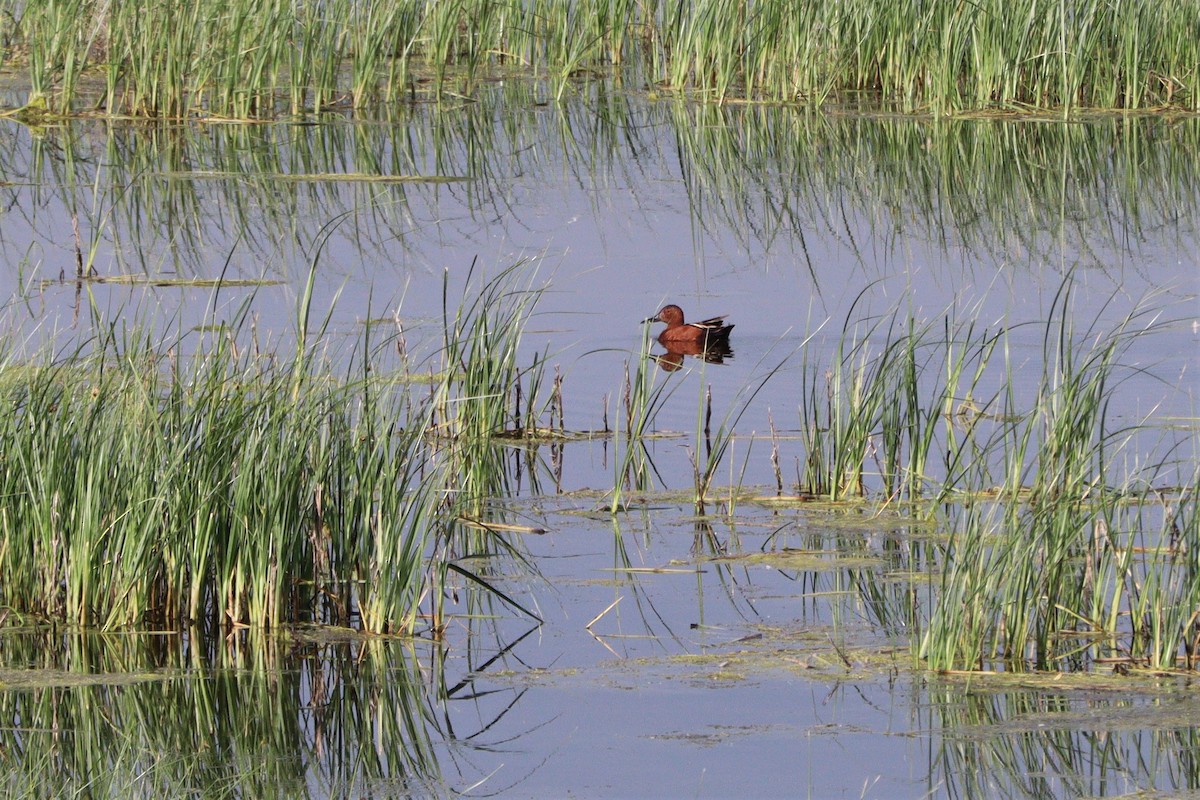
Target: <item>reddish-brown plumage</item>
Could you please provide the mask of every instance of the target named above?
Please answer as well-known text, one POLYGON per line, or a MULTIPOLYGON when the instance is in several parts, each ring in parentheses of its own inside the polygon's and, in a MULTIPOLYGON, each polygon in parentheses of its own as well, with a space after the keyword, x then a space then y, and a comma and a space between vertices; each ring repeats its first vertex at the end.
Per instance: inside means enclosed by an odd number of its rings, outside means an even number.
POLYGON ((681 343, 697 343, 703 345, 712 345, 728 341, 733 324, 724 324, 725 315, 709 318, 699 322, 687 323, 682 310, 679 306, 672 304, 662 308, 656 316, 646 319, 644 323, 663 322, 667 327, 658 335, 658 341, 664 345, 670 342, 681 343))

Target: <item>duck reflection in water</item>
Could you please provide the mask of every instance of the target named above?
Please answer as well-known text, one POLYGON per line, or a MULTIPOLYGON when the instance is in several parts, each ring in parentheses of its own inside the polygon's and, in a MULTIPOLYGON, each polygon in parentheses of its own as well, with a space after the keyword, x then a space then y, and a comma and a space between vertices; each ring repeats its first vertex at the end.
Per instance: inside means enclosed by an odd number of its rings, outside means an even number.
POLYGON ((672 304, 662 308, 657 315, 646 319, 643 323, 662 322, 668 326, 656 337, 667 353, 651 355, 665 371, 673 371, 681 368, 685 356, 702 357, 706 363, 720 364, 733 355, 729 340, 734 324, 724 324, 725 315, 713 317, 694 323, 686 323, 683 312, 679 306, 672 304))
POLYGON ((680 369, 683 365, 685 356, 693 356, 702 358, 706 363, 723 364, 726 358, 732 358, 734 354, 728 341, 721 341, 706 346, 699 343, 690 343, 672 342, 664 344, 667 352, 649 354, 662 369, 669 372, 680 369))

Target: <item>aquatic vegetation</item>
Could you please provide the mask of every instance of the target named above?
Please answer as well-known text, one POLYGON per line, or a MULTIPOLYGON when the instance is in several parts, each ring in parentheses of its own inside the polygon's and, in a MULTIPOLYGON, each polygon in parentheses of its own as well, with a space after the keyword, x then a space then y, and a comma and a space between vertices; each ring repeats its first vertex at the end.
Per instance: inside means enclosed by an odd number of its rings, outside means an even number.
POLYGON ((1165 325, 1161 309, 1140 305, 1112 330, 1074 331, 1070 310, 1071 280, 1062 283, 1046 321, 1041 373, 1032 387, 1018 381, 1008 355, 1008 331, 979 331, 973 323, 921 326, 896 315, 869 321, 863 330, 847 323, 822 385, 818 371, 809 365, 800 401, 804 451, 799 490, 834 500, 854 497, 907 506, 916 517, 929 516, 950 536, 938 560, 941 579, 914 647, 930 666, 940 669, 976 668, 998 659, 1013 667, 1059 668, 1101 657, 1125 658, 1159 668, 1194 664, 1199 590, 1196 552, 1194 452, 1148 445, 1163 436, 1143 420, 1112 427, 1107 411, 1125 373, 1122 356, 1136 338, 1151 335, 1165 325), (998 376, 994 361, 1004 353, 998 376))
POLYGON ((625 493, 646 491, 651 485, 651 473, 653 466, 646 452, 646 439, 654 433, 654 421, 658 412, 680 384, 660 378, 661 373, 650 356, 649 328, 643 328, 641 352, 631 372, 627 363, 618 427, 613 432, 614 455, 613 462, 614 476, 609 509, 613 513, 625 509, 625 493))
POLYGON ((998 406, 998 432, 982 453, 973 447, 970 458, 989 458, 989 450, 998 451, 1004 479, 989 497, 980 483, 967 483, 947 524, 952 536, 943 561, 942 586, 919 652, 936 668, 979 666, 996 659, 1041 669, 1064 668, 1092 657, 1126 659, 1155 668, 1194 667, 1200 594, 1196 556, 1200 546, 1200 531, 1195 522, 1198 471, 1189 475, 1188 458, 1195 465, 1195 453, 1155 455, 1140 449, 1148 433, 1139 422, 1113 428, 1107 411, 1122 368, 1121 355, 1134 337, 1148 334, 1157 323, 1158 312, 1137 308, 1112 332, 1088 331, 1091 345, 1082 343, 1064 311, 1069 303, 1069 281, 1056 299, 1056 312, 1046 327, 1042 374, 1032 406, 1021 411, 1007 387, 998 406), (1138 456, 1123 463, 1137 465, 1121 469, 1121 460, 1131 449, 1138 456))
POLYGON ((418 468, 422 447, 420 418, 409 419, 387 388, 336 384, 324 370, 254 358, 224 331, 187 361, 138 337, 123 338, 115 331, 90 352, 38 363, 19 381, 6 381, 0 436, 4 442, 2 530, 5 605, 36 616, 101 627, 191 621, 274 626, 332 600, 319 616, 341 621, 354 608, 372 630, 412 630, 424 583, 422 558, 438 496, 418 468))
MULTIPOLYGON (((981 329, 969 311, 960 323, 952 313, 925 323, 903 310, 866 318, 852 308, 826 362, 805 347, 801 361, 798 404, 800 415, 795 496, 783 497, 778 436, 772 436, 778 503, 825 509, 889 509, 912 522, 928 525, 934 543, 907 542, 909 568, 934 576, 927 598, 918 598, 909 579, 899 590, 888 577, 862 569, 852 579, 872 617, 888 630, 903 630, 924 663, 937 669, 972 669, 1003 662, 1007 669, 1072 669, 1113 659, 1160 669, 1195 666, 1200 639, 1196 451, 1188 428, 1173 431, 1152 418, 1126 418, 1115 426, 1109 412, 1125 382, 1153 372, 1127 359, 1134 343, 1178 326, 1152 298, 1137 305, 1111 328, 1076 331, 1071 298, 1075 283, 1069 276, 1060 286, 1044 322, 1039 372, 1014 365, 1012 328, 981 329)), ((732 423, 711 436, 711 401, 701 390, 692 455, 697 513, 703 514, 715 470, 731 440, 732 423), (705 442, 708 461, 697 457, 705 442)), ((730 498, 741 480, 733 474, 730 498)), ((741 410, 726 417, 736 423, 741 410)))
POLYGON ((716 101, 759 100, 817 103, 870 90, 889 105, 944 114, 964 109, 1015 110, 1097 108, 1200 108, 1195 67, 1200 55, 1195 31, 1200 11, 1188 0, 1154 4, 1115 4, 1084 0, 1053 4, 993 0, 965 5, 869 0, 811 2, 799 9, 774 3, 733 4, 717 0, 659 0, 644 3, 552 0, 365 5, 344 0, 316 7, 288 0, 252 4, 239 0, 89 4, 77 0, 3 1, 0 14, 15 24, 0 53, 0 64, 26 66, 31 83, 30 107, 69 113, 87 99, 79 82, 86 72, 100 70, 105 88, 97 103, 110 113, 175 118, 196 114, 245 119, 314 112, 336 105, 360 108, 412 98, 430 77, 435 93, 473 93, 487 77, 516 73, 552 79, 559 99, 580 74, 626 70, 655 86, 716 101))
POLYGON ((462 300, 456 307, 451 307, 447 272, 443 286, 443 346, 440 354, 447 379, 440 382, 432 400, 434 433, 453 445, 448 452, 458 482, 453 486, 464 512, 476 517, 491 499, 508 496, 505 450, 499 440, 502 434, 536 433, 539 420, 550 410, 548 397, 538 397, 544 384, 545 358, 535 358, 531 367, 522 369, 517 362, 524 329, 543 289, 533 286, 538 273, 533 263, 521 260, 476 287, 474 263, 468 274, 462 300), (515 394, 516 399, 511 413, 508 401, 515 394))
POLYGON ((439 596, 448 572, 474 580, 476 575, 456 562, 472 551, 445 549, 459 516, 478 518, 485 499, 504 492, 492 437, 504 426, 504 398, 529 372, 518 373, 511 359, 537 292, 515 296, 493 281, 447 325, 444 365, 429 387, 408 381, 403 363, 384 368, 395 349, 391 336, 374 343, 368 326, 359 351, 338 369, 323 343, 324 326, 311 316, 312 275, 300 304, 295 355, 261 351, 245 339, 242 321, 160 343, 112 324, 74 349, 21 362, 11 354, 0 366, 0 499, 0 604, 20 613, 86 627, 201 624, 270 627, 309 619, 377 632, 413 633, 429 612, 435 629, 442 621, 422 602, 439 596))
MULTIPOLYGON (((63 125, 56 106, 74 85, 77 111, 98 103, 105 74, 90 70, 30 107, 0 146, 4 260, 19 287, 1 309, 0 420, 1 489, 0 528, 0 716, 0 795, 353 795, 694 791, 736 795, 788 784, 810 794, 1108 794, 1196 787, 1195 674, 1200 583, 1193 341, 1197 120, 1170 107, 1143 114, 1001 124, 984 116, 815 114, 796 103, 700 103, 673 84, 652 84, 619 30, 589 31, 586 0, 567 9, 569 58, 532 67, 486 47, 489 18, 454 24, 461 3, 446 3, 438 39, 401 40, 421 6, 330 2, 305 13, 364 15, 354 65, 323 57, 315 28, 283 44, 304 49, 268 95, 198 95, 186 121, 122 122, 98 113, 63 125), (689 359, 652 365, 632 342, 625 300, 666 283, 676 292, 737 295, 739 358, 720 368, 689 359), (588 288, 543 294, 535 264, 519 263, 497 284, 476 273, 460 287, 471 253, 539 246, 539 237, 588 288), (841 319, 855 285, 887 275, 833 332, 804 343, 758 392, 763 342, 804 315, 841 319), (1160 339, 1154 312, 1090 327, 1095 290, 1165 284, 1163 298, 1189 304, 1160 339), (897 757, 886 784, 845 786, 843 769, 806 770, 874 738, 897 757), (329 235, 311 220, 346 216, 315 289, 299 265, 329 235), (138 304, 185 307, 167 326, 112 323, 138 304), (573 419, 604 415, 603 434, 567 432, 557 347, 568 354, 566 401, 573 419), (282 124, 196 124, 218 101, 282 124), (1089 294, 1076 311, 1044 292, 1073 267, 1089 294), (629 73, 587 66, 596 36, 629 73), (444 69, 386 51, 445 51, 444 69), (346 289, 327 331, 320 308, 342 280, 346 289), (298 332, 285 319, 296 286, 304 285, 298 332), (401 281, 405 312, 375 306, 401 281), (626 357, 629 393, 607 422, 626 357), (779 768, 749 779, 743 765, 766 756, 779 768), (608 223, 656 245, 632 252, 608 223), (767 412, 774 482, 765 473, 767 412), (615 750, 606 717, 625 727, 615 750)), ((711 51, 716 99, 740 97, 737 60, 711 51)), ((20 55, 21 34, 0 14, 0 49, 20 55)), ((230 12, 228 21, 261 36, 266 27, 230 12)), ((219 79, 236 84, 235 58, 219 79)))
POLYGON ((945 554, 939 593, 918 652, 936 669, 978 669, 1001 663, 1017 668, 1076 670, 1100 661, 1128 663, 1159 669, 1196 667, 1197 566, 1194 487, 1182 495, 1121 498, 1108 494, 1092 499, 1060 500, 1048 505, 966 503, 950 516, 952 539, 945 554))
MULTIPOLYGON (((525 690, 597 668, 554 663, 531 669, 478 631, 526 612, 506 592, 538 570, 501 520, 513 490, 495 453, 561 410, 541 354, 523 370, 515 357, 543 291, 528 265, 466 283, 460 298, 444 283, 440 346, 427 362, 413 363, 390 335, 390 319, 369 323, 351 360, 331 354, 324 323, 313 307, 311 274, 300 303, 295 349, 256 350, 236 322, 153 344, 112 324, 73 351, 0 361, 0 626, 37 616, 92 626, 164 623, 152 637, 64 633, 61 625, 0 634, 0 664, 38 655, 46 670, 0 671, 0 711, 18 722, 0 734, 0 774, 16 795, 255 789, 259 795, 410 789, 439 793, 441 780, 468 781, 463 748, 511 758, 511 743, 546 726, 509 720, 525 690), (461 727, 446 706, 457 695, 473 708, 464 716, 510 748, 501 754, 461 727), (496 717, 480 714, 495 687, 475 687, 479 673, 503 664, 496 717), (440 675, 457 645, 461 622, 468 674, 460 683, 440 675), (379 635, 428 628, 456 646, 379 635), (437 757, 450 746, 455 774, 442 778, 437 757), (199 615, 184 596, 199 587, 199 615), (475 590, 453 611, 463 584, 475 590)), ((674 517, 675 527, 637 541, 635 514, 603 514, 603 521, 576 534, 601 578, 564 569, 564 593, 590 583, 596 608, 572 615, 617 660, 603 667, 603 683, 645 688, 647 674, 675 687, 825 682, 820 694, 898 677, 913 664, 942 670, 1194 667, 1200 597, 1195 452, 1178 432, 1108 415, 1124 377, 1150 368, 1127 363, 1130 343, 1159 331, 1161 309, 1138 306, 1114 327, 1076 330, 1066 281, 1022 370, 1011 356, 1012 329, 984 330, 953 315, 917 320, 911 312, 853 318, 797 372, 765 360, 765 376, 737 393, 724 422, 712 424, 706 370, 696 361, 695 504, 718 498, 716 468, 732 461, 737 429, 762 382, 803 375, 796 383, 818 399, 806 414, 838 498, 795 499, 804 511, 733 514, 745 486, 730 486, 729 516, 688 516, 689 494, 649 495, 664 513, 641 515, 647 526, 674 517), (692 592, 685 609, 638 591, 692 592)), ((1172 784, 1187 786, 1196 766, 1168 756, 1188 752, 1190 708, 1147 701, 1171 736, 1148 741, 1096 724, 1110 738, 1090 736, 1085 722, 1064 712, 1095 713, 1095 691, 1120 688, 1123 703, 1152 679, 1109 675, 1088 685, 1071 676, 1036 703, 1003 709, 992 691, 945 692, 908 723, 929 731, 931 714, 947 719, 931 735, 962 738, 929 762, 930 781, 967 772, 964 791, 977 789, 970 764, 992 760, 1027 778, 1026 763, 1042 768, 1064 747, 1133 770, 1139 746, 1163 746, 1172 784), (1005 726, 994 749, 970 725, 1005 726), (1088 699, 1069 706, 1060 695, 1079 688, 1088 699)), ((660 371, 647 357, 630 377, 630 395, 613 440, 616 503, 627 504, 631 485, 619 480, 644 457, 664 397, 689 371, 660 371)), ((535 498, 531 506, 556 504, 568 521, 543 551, 561 569, 567 529, 585 517, 579 494, 535 498)), ((745 735, 745 726, 716 726, 701 742, 745 735)))
POLYGON ((957 431, 965 408, 970 408, 1000 334, 976 330, 974 323, 956 324, 950 315, 928 324, 897 312, 859 322, 852 309, 827 366, 804 359, 799 405, 804 452, 802 472, 797 476, 799 491, 836 500, 881 495, 890 501, 922 499, 932 487, 941 495, 954 491, 964 479, 988 481, 987 475, 965 473, 990 463, 978 453, 962 458, 978 442, 973 438, 961 439, 957 431), (946 463, 939 466, 930 459, 936 452, 946 453, 946 463))
MULTIPOLYGON (((390 335, 377 341, 371 324, 350 361, 332 359, 311 306, 313 273, 300 300, 295 354, 260 353, 235 322, 156 344, 111 324, 64 354, 20 361, 10 353, 0 368, 5 403, 0 407, 1 604, 17 613, 90 627, 196 624, 274 627, 309 619, 381 632, 441 631, 446 621, 445 587, 460 580, 481 591, 476 612, 496 601, 536 619, 498 580, 497 557, 537 574, 498 505, 513 495, 507 458, 513 441, 542 434, 546 414, 562 428, 561 379, 547 380, 545 353, 519 366, 520 341, 543 290, 530 266, 521 261, 489 281, 468 276, 459 301, 444 284, 441 345, 426 369, 415 369, 390 335)), ((912 553, 912 567, 936 571, 927 603, 883 585, 864 570, 853 579, 882 625, 905 627, 924 662, 939 669, 974 668, 992 661, 1046 667, 1113 656, 1166 668, 1195 658, 1199 569, 1194 452, 1138 419, 1112 427, 1106 411, 1126 372, 1122 356, 1133 342, 1169 324, 1152 305, 1136 306, 1114 330, 1073 330, 1070 277, 1061 286, 1044 327, 1040 374, 1019 382, 1010 351, 1012 331, 945 316, 925 323, 900 310, 862 320, 851 310, 827 364, 803 347, 797 401, 801 422, 796 489, 803 498, 883 508, 931 525, 945 541, 912 553)), ((644 328, 643 355, 630 370, 613 444, 611 512, 627 509, 629 496, 664 484, 647 452, 661 408, 683 383, 653 364, 644 328)), ((716 427, 705 385, 699 388, 692 456, 692 503, 700 515, 721 492, 714 483, 738 439, 737 425, 762 387, 785 371, 793 354, 742 388, 716 427)), ((729 516, 739 499, 749 443, 740 468, 730 464, 729 516)))
MULTIPOLYGON (((1019 368, 1014 364, 1012 327, 981 328, 968 310, 960 323, 952 313, 925 323, 903 309, 865 318, 852 307, 826 364, 809 348, 802 348, 798 403, 801 423, 794 498, 784 498, 777 436, 772 451, 781 503, 837 508, 894 509, 902 518, 929 526, 936 544, 909 543, 911 566, 933 576, 926 599, 865 569, 852 579, 874 618, 887 629, 903 629, 923 663, 940 670, 980 668, 999 661, 1009 669, 1071 669, 1112 659, 1159 668, 1195 667, 1200 639, 1200 532, 1197 528, 1195 446, 1187 428, 1176 432, 1151 418, 1112 421, 1109 410, 1126 380, 1145 379, 1152 370, 1126 361, 1133 344, 1178 326, 1152 298, 1134 306, 1113 328, 1075 330, 1071 276, 1061 283, 1042 326, 1042 353, 1019 368)), ((693 447, 687 448, 693 472, 693 506, 702 517, 714 495, 714 477, 739 435, 734 431, 750 400, 787 364, 787 358, 746 388, 714 430, 711 396, 701 363, 693 447)), ((614 511, 647 439, 675 372, 655 387, 645 371, 626 427, 628 443, 614 480, 614 511)), ((745 466, 730 471, 728 514, 733 514, 745 466)), ((640 492, 652 490, 648 472, 643 475, 640 492)))

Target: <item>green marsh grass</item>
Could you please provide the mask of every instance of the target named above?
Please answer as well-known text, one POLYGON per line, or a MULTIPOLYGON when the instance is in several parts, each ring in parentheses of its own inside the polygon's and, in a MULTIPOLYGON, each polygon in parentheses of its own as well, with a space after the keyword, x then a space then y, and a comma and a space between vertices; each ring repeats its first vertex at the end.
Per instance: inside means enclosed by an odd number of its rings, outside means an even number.
POLYGON ((1045 328, 1042 374, 1028 408, 1013 402, 1011 371, 1006 377, 1008 392, 998 396, 997 434, 969 457, 993 461, 999 473, 983 485, 968 475, 947 525, 952 535, 943 562, 940 591, 919 651, 931 666, 941 669, 979 667, 996 660, 1043 669, 1065 669, 1099 655, 1125 658, 1155 668, 1171 668, 1182 662, 1196 608, 1194 503, 1195 486, 1168 489, 1168 498, 1152 488, 1187 467, 1168 453, 1161 462, 1143 453, 1123 471, 1120 464, 1146 433, 1142 421, 1113 427, 1108 408, 1123 376, 1122 356, 1135 338, 1152 334, 1160 324, 1159 311, 1138 307, 1111 330, 1090 329, 1080 335, 1071 324, 1070 280, 1063 283, 1045 328))
MULTIPOLYGON (((519 261, 490 278, 478 277, 473 263, 457 306, 451 304, 448 272, 443 283, 443 336, 441 380, 435 380, 429 403, 432 414, 428 437, 434 446, 434 464, 448 476, 441 483, 445 531, 433 560, 438 586, 448 586, 452 576, 482 588, 488 596, 468 599, 490 606, 484 616, 495 616, 490 604, 497 599, 535 620, 537 615, 498 588, 485 571, 496 569, 495 560, 506 558, 520 563, 531 576, 536 574, 497 505, 513 494, 508 464, 513 438, 538 434, 544 416, 553 414, 557 382, 547 391, 545 352, 528 367, 519 366, 522 337, 545 287, 537 284, 537 268, 531 261, 519 261), (510 412, 508 401, 514 394, 527 398, 525 405, 510 412)), ((441 595, 433 595, 435 626, 444 625, 441 595)))
MULTIPOLYGON (((1111 416, 1126 382, 1153 380, 1154 366, 1134 361, 1134 347, 1179 327, 1151 297, 1106 327, 1094 322, 1077 329, 1073 276, 1063 280, 1042 322, 982 327, 973 308, 922 321, 900 308, 879 316, 850 311, 825 365, 804 349, 798 403, 801 420, 798 489, 807 502, 922 526, 922 536, 889 544, 888 556, 902 570, 921 572, 930 581, 895 581, 871 566, 845 575, 874 618, 889 631, 904 631, 922 662, 935 669, 1077 670, 1114 660, 1156 669, 1194 668, 1200 644, 1200 529, 1197 525, 1195 447, 1187 429, 1164 428, 1152 417, 1111 416), (1041 334, 1040 353, 1029 356, 1031 334, 1041 334)), ((713 430, 711 399, 702 380, 698 395, 692 460, 695 510, 703 515, 717 466, 727 457, 744 407, 739 405, 713 430)), ((666 389, 644 370, 631 383, 630 412, 617 438, 625 457, 616 461, 614 511, 627 475, 666 389)), ((762 385, 754 382, 741 391, 751 399, 762 385)), ((1117 299, 1114 295, 1097 317, 1109 316, 1117 299)))
POLYGON ((626 495, 630 492, 643 492, 650 488, 653 465, 646 451, 646 439, 654 434, 654 420, 659 410, 681 384, 668 379, 671 374, 661 371, 651 355, 650 328, 644 325, 640 354, 631 373, 627 363, 622 405, 623 413, 618 413, 619 422, 613 433, 614 452, 613 463, 614 474, 612 494, 609 509, 613 514, 626 509, 626 495))
MULTIPOLYGON (((958 323, 950 313, 930 324, 896 312, 858 322, 852 307, 828 364, 811 363, 806 354, 802 369, 799 405, 801 439, 805 452, 798 488, 807 494, 825 496, 835 501, 853 497, 882 496, 888 500, 925 501, 930 490, 951 491, 960 475, 954 468, 959 455, 974 439, 959 440, 957 411, 959 402, 976 394, 998 336, 977 330, 972 323, 958 323), (939 450, 946 455, 946 464, 936 463, 939 450)), ((971 465, 987 464, 986 460, 967 459, 971 465)))
POLYGON ((214 115, 239 119, 314 112, 335 104, 359 109, 410 98, 427 79, 439 96, 470 95, 489 79, 521 74, 550 80, 559 99, 581 74, 626 75, 642 84, 717 101, 815 102, 870 93, 890 107, 946 114, 962 110, 1019 111, 1034 109, 1199 109, 1200 10, 1189 0, 1169 0, 1149 6, 1083 0, 1055 3, 991 0, 965 5, 875 0, 821 0, 798 7, 769 3, 597 0, 463 0, 380 5, 338 0, 315 8, 293 0, 248 3, 243 0, 82 3, 78 0, 2 0, 0 17, 15 20, 4 67, 23 66, 31 77, 31 100, 45 99, 56 112, 71 112, 84 100, 79 78, 100 71, 105 85, 102 102, 108 113, 169 117, 214 115))
POLYGON ((358 351, 340 362, 322 343, 325 323, 312 315, 312 274, 300 303, 295 354, 258 350, 239 323, 157 342, 112 323, 72 349, 19 362, 11 350, 0 364, 0 451, 0 572, 0 604, 21 614, 87 627, 218 625, 274 628, 304 620, 358 626, 373 633, 414 633, 429 619, 440 626, 437 599, 450 572, 490 591, 489 585, 457 561, 474 556, 476 545, 459 541, 455 519, 480 517, 487 499, 504 495, 503 464, 495 454, 512 383, 530 378, 515 368, 516 346, 537 291, 508 291, 505 276, 470 290, 455 316, 448 315, 443 367, 430 387, 410 383, 398 366, 386 370, 396 343, 364 336, 358 351))
POLYGON ((436 431, 454 444, 455 473, 463 479, 458 491, 468 512, 475 514, 491 499, 508 495, 506 486, 495 483, 508 475, 502 461, 508 449, 502 446, 499 438, 516 426, 536 430, 537 412, 527 411, 523 419, 514 419, 507 402, 514 390, 526 383, 530 410, 537 401, 538 387, 543 386, 544 358, 525 370, 518 364, 519 348, 526 323, 543 289, 533 285, 537 272, 528 262, 518 262, 477 288, 474 265, 466 280, 467 286, 460 304, 451 307, 447 272, 443 292, 443 370, 452 379, 441 382, 434 404, 439 416, 436 431))
POLYGON ((84 626, 111 627, 186 620, 273 627, 309 611, 322 595, 341 598, 371 630, 413 630, 418 599, 425 589, 422 558, 438 498, 417 470, 422 446, 419 418, 403 426, 393 399, 338 385, 324 368, 296 365, 294 370, 240 354, 230 340, 219 334, 185 363, 141 338, 101 340, 93 353, 36 363, 22 382, 9 386, 0 429, 5 442, 3 531, 10 546, 4 554, 4 604, 31 614, 84 626))
POLYGON ((935 669, 975 669, 1002 662, 1011 668, 1070 669, 1112 657, 1160 669, 1193 664, 1200 585, 1197 581, 1194 454, 1183 435, 1157 429, 1149 418, 1112 422, 1109 411, 1125 380, 1145 378, 1146 367, 1126 364, 1133 343, 1174 324, 1148 300, 1109 328, 1075 329, 1071 277, 1062 283, 1042 327, 1041 374, 1019 370, 1011 352, 1014 328, 985 329, 949 314, 932 323, 920 323, 900 311, 861 320, 851 311, 827 365, 803 363, 799 402, 803 469, 797 477, 800 493, 836 502, 857 502, 927 520, 949 538, 930 562, 938 574, 925 616, 914 612, 910 594, 892 597, 897 607, 876 616, 906 620, 915 650, 935 669))

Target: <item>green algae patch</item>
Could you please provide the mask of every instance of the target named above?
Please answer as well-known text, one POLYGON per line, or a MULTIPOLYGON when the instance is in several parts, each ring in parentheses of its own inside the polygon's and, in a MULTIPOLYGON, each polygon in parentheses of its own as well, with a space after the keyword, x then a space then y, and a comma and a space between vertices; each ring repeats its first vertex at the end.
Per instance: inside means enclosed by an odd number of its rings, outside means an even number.
POLYGON ((752 627, 752 632, 724 643, 708 646, 703 652, 661 657, 649 657, 630 660, 633 666, 656 673, 661 669, 667 678, 700 686, 709 685, 716 687, 789 673, 806 680, 863 681, 882 679, 902 669, 912 670, 919 667, 906 647, 843 643, 836 640, 832 629, 786 628, 758 625, 752 627))
POLYGON ((341 644, 387 640, 410 640, 414 637, 402 634, 381 634, 361 631, 345 626, 331 625, 305 624, 288 627, 282 630, 280 636, 286 641, 294 643, 324 645, 341 644))
POLYGON ((859 650, 843 651, 827 646, 820 648, 802 649, 765 645, 726 652, 672 656, 659 659, 641 659, 637 662, 640 667, 669 667, 670 677, 696 685, 710 685, 715 688, 785 673, 792 673, 807 680, 849 680, 864 681, 881 678, 895 668, 895 657, 880 651, 859 650))
POLYGON ((31 690, 51 688, 76 688, 100 686, 120 686, 175 679, 181 675, 177 672, 119 672, 79 673, 56 669, 0 669, 0 691, 15 690, 31 690))
POLYGON ((827 495, 800 493, 793 495, 780 495, 755 494, 744 498, 743 502, 775 509, 799 509, 837 513, 853 510, 871 509, 877 505, 876 501, 860 496, 853 496, 843 499, 833 500, 827 495))
POLYGON ((536 687, 560 687, 583 675, 583 671, 578 668, 566 668, 554 669, 535 667, 519 670, 505 669, 488 672, 489 679, 501 685, 505 685, 522 689, 536 687))
POLYGON ((1121 668, 1105 672, 1094 671, 1082 672, 1024 672, 962 671, 940 671, 933 673, 932 681, 959 686, 967 686, 976 691, 1001 693, 1016 690, 1072 692, 1151 694, 1174 693, 1185 692, 1200 698, 1200 680, 1194 672, 1125 668, 1121 664, 1121 668))
POLYGON ((856 554, 847 554, 835 551, 784 548, 778 551, 716 556, 705 560, 720 563, 738 562, 737 563, 769 566, 777 569, 816 572, 852 568, 871 568, 882 567, 886 564, 882 558, 856 554))
POLYGON ((494 435, 497 439, 508 440, 518 443, 527 443, 534 444, 585 441, 589 441, 610 435, 587 430, 573 431, 539 426, 524 428, 509 428, 498 431, 494 435))
POLYGON ((0 110, 0 118, 12 119, 30 128, 37 128, 62 123, 65 117, 51 110, 46 96, 38 93, 32 93, 26 105, 16 108, 0 110))
POLYGON ((741 737, 762 735, 774 731, 785 730, 781 725, 711 725, 700 731, 673 731, 647 735, 643 738, 654 741, 673 741, 705 747, 712 747, 741 737))

